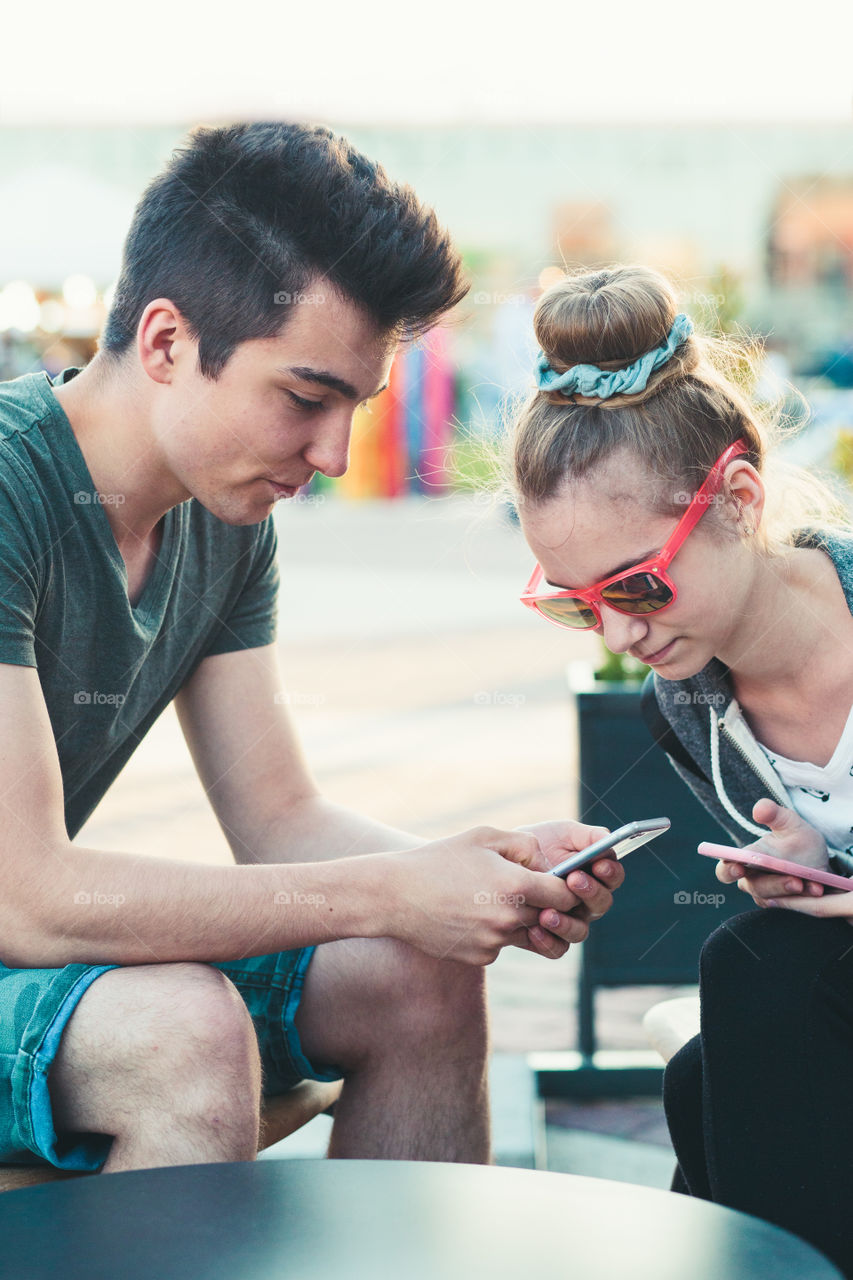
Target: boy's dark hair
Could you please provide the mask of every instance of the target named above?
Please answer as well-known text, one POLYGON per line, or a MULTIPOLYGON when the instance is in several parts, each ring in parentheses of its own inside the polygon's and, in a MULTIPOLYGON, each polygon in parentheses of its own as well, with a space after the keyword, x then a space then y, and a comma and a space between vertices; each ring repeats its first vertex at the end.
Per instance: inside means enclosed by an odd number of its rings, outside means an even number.
POLYGON ((298 298, 319 277, 369 314, 380 328, 404 340, 420 336, 466 295, 468 288, 459 256, 432 209, 421 204, 410 186, 391 182, 383 170, 326 127, 277 122, 255 122, 195 130, 145 191, 135 211, 125 245, 122 268, 100 343, 102 351, 118 358, 132 345, 143 309, 152 298, 167 297, 177 306, 198 343, 200 372, 216 380, 239 342, 276 335, 298 298))

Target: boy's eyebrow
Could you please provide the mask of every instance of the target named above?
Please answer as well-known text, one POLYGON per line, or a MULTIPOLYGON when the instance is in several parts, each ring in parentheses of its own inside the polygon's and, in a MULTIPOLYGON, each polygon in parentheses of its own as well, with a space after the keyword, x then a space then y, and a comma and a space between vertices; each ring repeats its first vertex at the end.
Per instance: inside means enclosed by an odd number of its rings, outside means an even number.
MULTIPOLYGON (((356 388, 349 382, 327 371, 304 366, 279 366, 275 371, 295 376, 304 381, 315 382, 338 392, 348 399, 359 400, 359 394, 356 388)), ((378 395, 388 387, 387 382, 366 398, 371 399, 378 395)))
MULTIPOLYGON (((660 548, 656 548, 640 556, 630 559, 601 577, 598 581, 603 581, 639 564, 643 563, 656 555, 660 548)), ((571 589, 545 579, 546 584, 552 586, 559 590, 567 590, 571 589)))

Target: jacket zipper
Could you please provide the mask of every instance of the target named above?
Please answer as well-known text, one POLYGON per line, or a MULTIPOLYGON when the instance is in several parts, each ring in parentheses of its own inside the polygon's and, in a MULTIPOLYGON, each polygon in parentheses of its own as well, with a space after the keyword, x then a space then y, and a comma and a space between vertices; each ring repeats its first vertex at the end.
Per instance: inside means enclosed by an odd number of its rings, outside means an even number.
POLYGON ((739 755, 748 765, 755 776, 764 788, 772 792, 774 800, 785 807, 790 807, 790 801, 787 796, 781 797, 775 786, 771 787, 767 781, 757 769, 747 752, 731 733, 723 718, 718 717, 718 727, 722 734, 739 755))

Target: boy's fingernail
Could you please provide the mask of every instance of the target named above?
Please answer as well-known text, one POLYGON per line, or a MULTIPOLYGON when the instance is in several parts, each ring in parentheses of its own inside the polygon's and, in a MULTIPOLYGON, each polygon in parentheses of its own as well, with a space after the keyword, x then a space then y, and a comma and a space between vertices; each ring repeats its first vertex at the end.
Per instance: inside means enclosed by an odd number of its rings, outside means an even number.
POLYGON ((550 928, 555 928, 559 926, 560 922, 560 917, 556 912, 552 911, 545 916, 545 924, 550 928))
POLYGON ((590 883, 588 877, 581 873, 578 873, 573 881, 574 886, 582 891, 589 889, 590 883))

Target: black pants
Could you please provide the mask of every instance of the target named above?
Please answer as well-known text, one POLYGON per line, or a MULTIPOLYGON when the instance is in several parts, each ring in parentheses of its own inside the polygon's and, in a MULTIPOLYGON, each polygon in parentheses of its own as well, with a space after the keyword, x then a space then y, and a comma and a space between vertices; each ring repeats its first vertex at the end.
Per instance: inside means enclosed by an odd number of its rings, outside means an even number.
POLYGON ((853 927, 841 920, 818 920, 783 910, 763 909, 739 916, 717 930, 706 942, 700 961, 701 1032, 668 1063, 664 1079, 664 1104, 678 1163, 673 1189, 744 1211, 788 1229, 823 1250, 849 1277, 853 1277, 853 927))

